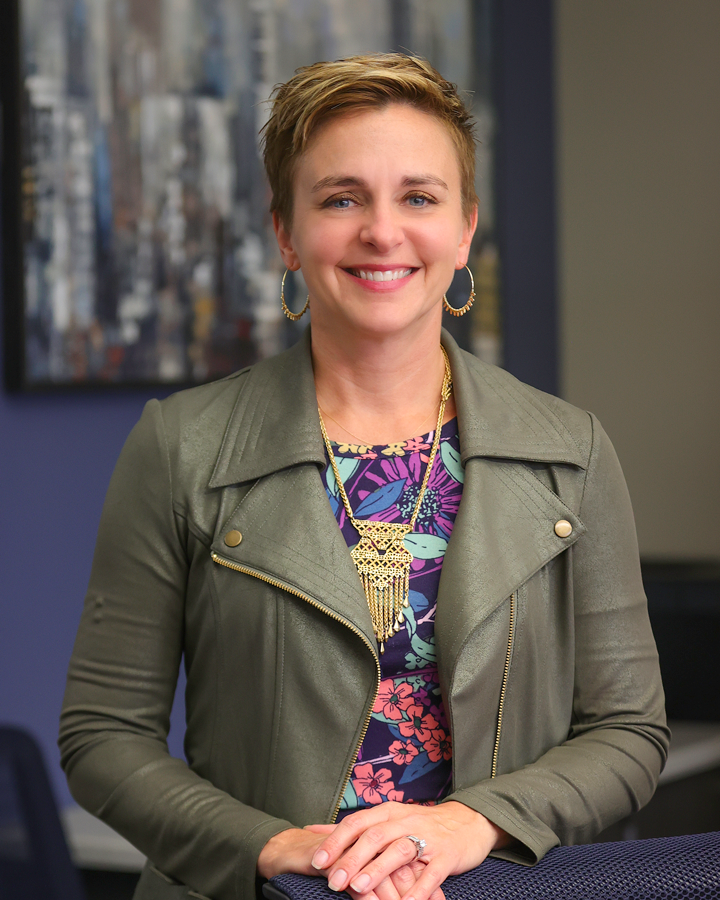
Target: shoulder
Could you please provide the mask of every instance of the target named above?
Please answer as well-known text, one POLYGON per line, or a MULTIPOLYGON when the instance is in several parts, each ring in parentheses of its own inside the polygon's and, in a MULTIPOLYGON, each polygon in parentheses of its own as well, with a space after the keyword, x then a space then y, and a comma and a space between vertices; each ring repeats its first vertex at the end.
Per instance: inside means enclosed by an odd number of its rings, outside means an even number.
POLYGON ((168 437, 175 441, 183 441, 192 440, 193 435, 201 434, 206 445, 222 440, 222 436, 240 395, 247 383, 252 367, 247 367, 219 380, 180 391, 156 403, 156 414, 160 416, 168 437))
POLYGON ((179 392, 162 401, 150 401, 142 418, 151 422, 157 436, 165 444, 170 469, 178 484, 197 490, 212 489, 225 485, 253 480, 272 471, 300 462, 323 460, 323 446, 317 423, 317 409, 308 336, 287 350, 218 381, 179 392))
POLYGON ((451 357, 461 428, 465 435, 463 455, 487 456, 550 463, 565 463, 586 468, 591 454, 595 427, 593 418, 588 412, 552 395, 524 383, 505 370, 487 363, 454 346, 451 357))

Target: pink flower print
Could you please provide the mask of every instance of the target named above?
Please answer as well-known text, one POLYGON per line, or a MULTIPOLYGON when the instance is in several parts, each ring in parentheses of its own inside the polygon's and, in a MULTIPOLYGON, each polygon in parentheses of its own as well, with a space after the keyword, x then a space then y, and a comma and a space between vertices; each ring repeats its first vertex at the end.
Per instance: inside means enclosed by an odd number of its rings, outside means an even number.
POLYGON ((403 802, 404 796, 404 791, 396 790, 390 790, 387 795, 386 799, 389 801, 403 802))
POLYGON ((442 729, 433 730, 431 737, 423 745, 428 754, 428 758, 434 762, 438 762, 441 758, 447 761, 451 759, 452 755, 452 744, 450 736, 442 729))
POLYGON ((390 678, 387 683, 382 686, 379 692, 372 711, 394 721, 400 721, 403 717, 403 711, 407 709, 413 701, 412 696, 412 687, 406 682, 402 682, 396 687, 390 678))
POLYGON ((374 772, 372 762, 355 767, 354 776, 351 780, 358 796, 362 798, 368 805, 376 805, 382 802, 389 792, 395 789, 390 770, 384 768, 374 772))
POLYGON ((433 715, 428 714, 424 715, 425 709, 420 705, 412 705, 405 710, 408 720, 400 723, 398 727, 402 736, 407 738, 414 737, 423 744, 430 739, 434 729, 437 729, 439 724, 433 715))
POLYGON ((398 765, 409 764, 418 755, 419 751, 416 745, 411 741, 404 742, 397 740, 390 745, 389 750, 394 762, 398 765))

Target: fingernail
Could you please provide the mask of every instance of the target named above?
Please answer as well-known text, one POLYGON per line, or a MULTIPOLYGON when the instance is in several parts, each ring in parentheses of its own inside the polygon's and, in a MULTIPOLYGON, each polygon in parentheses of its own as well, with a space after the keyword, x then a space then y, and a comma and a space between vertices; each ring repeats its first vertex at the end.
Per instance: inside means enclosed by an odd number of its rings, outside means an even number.
POLYGON ((351 882, 352 889, 360 893, 362 893, 368 886, 372 878, 367 874, 365 873, 358 876, 355 880, 351 882))
POLYGON ((312 860, 312 866, 317 869, 321 869, 325 866, 327 862, 329 857, 327 852, 323 850, 319 850, 314 856, 312 860))
POLYGON ((329 888, 334 891, 340 891, 344 888, 347 877, 347 873, 341 869, 334 873, 328 883, 329 888))

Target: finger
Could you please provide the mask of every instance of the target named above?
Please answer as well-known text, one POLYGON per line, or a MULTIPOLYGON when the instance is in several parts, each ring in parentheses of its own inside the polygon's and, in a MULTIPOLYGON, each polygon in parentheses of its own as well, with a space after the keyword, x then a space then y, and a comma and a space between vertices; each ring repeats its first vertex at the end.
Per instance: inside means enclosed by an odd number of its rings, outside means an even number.
POLYGON ((416 846, 404 836, 400 836, 387 843, 386 829, 374 828, 367 831, 338 861, 329 874, 329 884, 335 889, 343 889, 348 882, 353 889, 361 892, 373 889, 398 869, 411 863, 416 857, 416 846), (342 880, 342 871, 345 883, 341 884, 342 880))
POLYGON ((329 834, 333 832, 337 826, 332 824, 312 824, 304 826, 304 830, 312 832, 318 834, 329 834))
MULTIPOLYGON (((414 885, 419 876, 419 872, 415 872, 411 864, 406 866, 402 866, 393 872, 390 877, 397 890, 400 897, 404 897, 414 885)), ((422 864, 418 864, 421 868, 425 868, 422 864)))
MULTIPOLYGON (((427 864, 421 860, 417 860, 411 863, 409 867, 413 874, 413 884, 418 880, 425 869, 427 864)), ((431 895, 430 900, 445 900, 445 896, 441 888, 439 888, 431 895)))
MULTIPOLYGON (((378 900, 401 900, 401 896, 390 876, 379 883, 373 892, 377 894, 378 900)), ((363 900, 364 900, 365 895, 363 895, 363 900)))
POLYGON ((348 816, 337 825, 332 833, 320 846, 313 861, 315 868, 326 869, 333 865, 347 848, 353 845, 366 830, 388 820, 389 814, 381 808, 400 805, 393 803, 383 803, 371 809, 362 810, 348 816))
MULTIPOLYGON (((417 850, 413 842, 406 840, 414 819, 408 818, 388 820, 368 828, 358 836, 354 843, 333 862, 326 864, 327 878, 332 890, 343 890, 350 883, 356 891, 366 892, 402 865, 406 865, 416 858, 417 850)), ((334 840, 341 826, 338 826, 338 830, 323 843, 321 850, 334 840)), ((313 860, 313 865, 318 863, 319 851, 313 860)))
POLYGON ((440 887, 449 873, 444 865, 433 862, 426 865, 411 890, 405 896, 404 900, 440 900, 444 895, 440 887))
POLYGON ((402 896, 397 889, 391 878, 386 878, 375 889, 364 893, 358 893, 348 886, 347 893, 355 900, 402 900, 402 896))

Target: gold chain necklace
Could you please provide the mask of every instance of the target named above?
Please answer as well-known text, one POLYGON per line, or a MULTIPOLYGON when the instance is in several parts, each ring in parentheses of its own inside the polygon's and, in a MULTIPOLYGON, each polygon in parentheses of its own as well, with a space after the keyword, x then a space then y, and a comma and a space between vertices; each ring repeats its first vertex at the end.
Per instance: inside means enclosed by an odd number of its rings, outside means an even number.
MULTIPOLYGON (((359 442, 357 446, 370 448, 369 447, 373 446, 372 443, 365 441, 355 434, 351 432, 326 411, 319 406, 320 414, 328 418, 336 424, 348 434, 359 442)), ((423 431, 422 430, 427 422, 433 415, 431 412, 423 421, 416 433, 418 435, 422 435, 423 431)), ((347 444, 347 442, 342 441, 341 444, 347 444)))
POLYGON ((441 346, 445 364, 445 371, 441 391, 441 398, 434 438, 423 480, 409 524, 391 523, 373 520, 359 520, 355 518, 341 478, 320 409, 318 408, 321 430, 339 492, 349 519, 359 534, 360 540, 350 553, 359 574, 370 610, 374 631, 383 654, 386 641, 399 631, 404 620, 403 609, 409 607, 409 577, 413 555, 404 545, 404 537, 413 531, 421 506, 439 444, 446 403, 452 392, 451 370, 445 349, 441 346))

